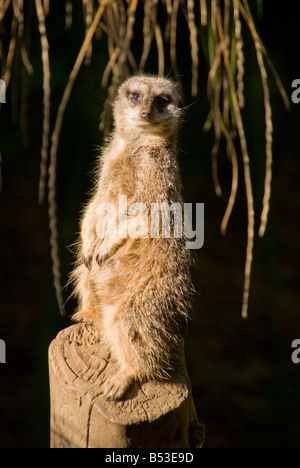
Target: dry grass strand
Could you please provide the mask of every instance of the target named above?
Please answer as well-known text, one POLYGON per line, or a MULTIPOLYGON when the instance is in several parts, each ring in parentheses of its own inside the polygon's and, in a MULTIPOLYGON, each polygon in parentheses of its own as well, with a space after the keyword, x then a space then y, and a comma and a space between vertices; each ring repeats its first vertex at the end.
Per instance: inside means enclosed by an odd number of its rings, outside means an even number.
POLYGON ((198 72, 199 64, 198 49, 197 30, 195 22, 195 11, 194 13, 195 7, 194 0, 187 0, 188 27, 189 28, 190 38, 191 57, 192 61, 192 72, 191 95, 195 97, 198 93, 198 72))
POLYGON ((51 89, 50 82, 51 76, 49 58, 49 46, 45 22, 45 13, 42 2, 41 0, 35 0, 37 17, 38 19, 42 54, 43 72, 43 131, 42 142, 39 187, 39 204, 43 203, 45 195, 46 182, 49 147, 50 125, 51 101, 51 89))

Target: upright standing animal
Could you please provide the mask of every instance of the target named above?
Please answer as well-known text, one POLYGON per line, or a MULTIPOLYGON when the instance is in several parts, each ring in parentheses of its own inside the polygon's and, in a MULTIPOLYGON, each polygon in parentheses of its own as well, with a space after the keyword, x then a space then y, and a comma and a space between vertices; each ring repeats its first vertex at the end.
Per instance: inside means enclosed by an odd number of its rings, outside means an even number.
POLYGON ((102 386, 107 399, 121 399, 132 382, 169 377, 180 359, 182 329, 190 310, 190 295, 192 290, 190 274, 191 258, 190 252, 186 249, 184 236, 177 235, 182 225, 181 218, 170 208, 182 207, 181 183, 177 159, 177 138, 182 111, 181 96, 176 84, 168 79, 152 76, 141 75, 129 78, 120 87, 113 105, 114 128, 107 144, 102 151, 96 183, 92 196, 83 213, 77 265, 72 275, 75 285, 75 292, 79 299, 79 307, 74 316, 75 320, 90 323, 101 330, 101 336, 111 352, 111 358, 117 362, 119 371, 102 386), (163 228, 167 220, 171 222, 169 232, 166 236, 163 228), (157 224, 157 212, 162 216, 157 224))

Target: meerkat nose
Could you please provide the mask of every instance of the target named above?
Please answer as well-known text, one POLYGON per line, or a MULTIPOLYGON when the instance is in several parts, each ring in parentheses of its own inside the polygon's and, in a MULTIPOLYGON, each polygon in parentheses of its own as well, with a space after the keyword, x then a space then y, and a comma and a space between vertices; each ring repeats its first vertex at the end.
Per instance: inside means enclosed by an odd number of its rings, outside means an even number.
POLYGON ((150 112, 142 111, 141 113, 141 117, 145 119, 146 120, 148 120, 150 118, 151 114, 150 112))

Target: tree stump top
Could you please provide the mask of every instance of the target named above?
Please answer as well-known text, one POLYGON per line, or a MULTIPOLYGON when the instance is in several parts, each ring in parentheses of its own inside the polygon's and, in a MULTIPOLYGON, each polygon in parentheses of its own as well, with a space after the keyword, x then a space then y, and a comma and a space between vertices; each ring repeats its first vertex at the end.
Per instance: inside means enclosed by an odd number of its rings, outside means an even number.
POLYGON ((190 390, 190 383, 187 375, 183 358, 182 365, 174 377, 170 380, 160 381, 151 381, 141 384, 136 383, 130 387, 125 396, 124 400, 114 401, 106 400, 101 391, 102 383, 116 372, 116 365, 110 358, 108 351, 101 341, 100 332, 92 326, 84 324, 76 324, 62 330, 52 342, 49 349, 49 358, 53 369, 58 379, 63 385, 66 390, 73 390, 84 398, 88 398, 95 408, 107 419, 114 423, 124 425, 141 423, 146 422, 151 423, 166 414, 180 407, 187 398, 190 390))

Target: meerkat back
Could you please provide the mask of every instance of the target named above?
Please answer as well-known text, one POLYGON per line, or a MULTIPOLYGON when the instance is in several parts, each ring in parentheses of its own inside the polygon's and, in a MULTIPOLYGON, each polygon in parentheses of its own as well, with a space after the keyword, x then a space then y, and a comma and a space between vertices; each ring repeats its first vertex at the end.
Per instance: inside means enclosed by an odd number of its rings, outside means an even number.
POLYGON ((191 258, 186 246, 183 232, 181 183, 177 159, 177 138, 181 115, 181 97, 176 85, 169 79, 143 75, 130 78, 119 88, 113 108, 114 126, 109 142, 102 152, 99 165, 99 174, 93 195, 83 212, 77 266, 72 275, 80 305, 73 319, 93 324, 100 329, 102 338, 109 348, 112 357, 118 364, 118 373, 109 381, 104 383, 103 392, 107 398, 116 399, 123 397, 129 386, 135 381, 142 382, 148 379, 168 378, 176 368, 180 354, 180 343, 183 323, 189 315, 191 286, 190 271, 191 258))

